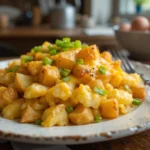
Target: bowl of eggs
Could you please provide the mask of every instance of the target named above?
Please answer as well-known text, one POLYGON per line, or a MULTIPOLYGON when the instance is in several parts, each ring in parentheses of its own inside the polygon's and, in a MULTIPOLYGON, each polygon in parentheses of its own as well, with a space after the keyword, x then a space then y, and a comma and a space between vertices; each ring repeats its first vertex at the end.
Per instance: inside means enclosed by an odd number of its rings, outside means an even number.
POLYGON ((115 29, 116 38, 122 47, 130 52, 131 56, 134 58, 142 60, 143 59, 150 59, 150 17, 149 19, 145 17, 141 16, 137 16, 131 23, 124 23, 120 25, 118 29, 115 29))

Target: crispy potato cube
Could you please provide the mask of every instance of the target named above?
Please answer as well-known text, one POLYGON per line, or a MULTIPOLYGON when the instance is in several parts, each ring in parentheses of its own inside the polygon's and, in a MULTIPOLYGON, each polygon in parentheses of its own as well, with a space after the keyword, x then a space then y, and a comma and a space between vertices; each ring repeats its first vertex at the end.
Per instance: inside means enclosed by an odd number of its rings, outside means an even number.
POLYGON ((33 59, 38 60, 42 60, 46 57, 50 57, 50 54, 48 53, 37 52, 36 54, 35 52, 35 58, 33 59))
POLYGON ((73 103, 78 104, 78 103, 83 104, 84 107, 91 107, 96 109, 97 108, 100 106, 101 99, 104 97, 99 95, 99 94, 92 92, 92 91, 88 85, 86 85, 80 84, 80 86, 74 90, 72 94, 71 99, 73 103))
POLYGON ((71 51, 67 51, 59 53, 55 60, 56 66, 60 68, 67 68, 71 70, 74 68, 76 61, 76 57, 75 59, 77 51, 73 50, 71 51))
POLYGON ((84 59, 85 61, 89 61, 94 60, 99 58, 100 56, 99 50, 97 49, 96 45, 93 45, 88 47, 84 49, 83 49, 80 51, 78 53, 76 57, 80 59, 84 59))
POLYGON ((144 86, 142 85, 133 85, 135 86, 131 86, 131 89, 133 93, 133 97, 136 98, 144 99, 146 96, 146 90, 144 86))
POLYGON ((0 84, 5 85, 3 86, 8 86, 14 82, 15 78, 15 73, 9 72, 11 73, 2 73, 0 76, 0 84))
POLYGON ((82 105, 79 105, 73 112, 68 115, 71 122, 77 125, 80 125, 92 123, 94 121, 94 117, 90 108, 87 108, 82 105))
POLYGON ((26 75, 18 73, 17 72, 15 80, 16 88, 17 88, 19 92, 24 92, 33 82, 33 77, 31 76, 26 75))
POLYGON ((93 91, 94 87, 98 87, 102 89, 104 89, 104 87, 103 82, 99 79, 93 79, 95 80, 90 80, 92 81, 88 82, 88 84, 93 91))
POLYGON ((21 105, 22 105, 24 101, 22 99, 18 99, 20 100, 17 100, 10 104, 5 107, 2 111, 2 113, 3 117, 11 120, 15 119, 19 119, 21 117, 21 113, 22 109, 21 111, 21 105))
POLYGON ((71 91, 73 91, 76 87, 77 84, 79 84, 79 80, 75 77, 74 76, 70 76, 70 79, 67 81, 66 82, 69 86, 71 91))
POLYGON ((114 85, 112 86, 116 88, 119 87, 122 82, 123 77, 122 76, 120 73, 118 73, 113 76, 112 77, 110 81, 110 84, 114 85))
POLYGON ((48 91, 48 87, 45 86, 37 83, 33 83, 33 84, 29 86, 26 90, 24 94, 24 97, 29 99, 32 98, 36 98, 46 95, 47 91, 48 91))
POLYGON ((33 109, 30 105, 26 105, 28 106, 23 110, 23 112, 21 116, 20 122, 23 123, 30 123, 34 122, 39 119, 41 118, 42 112, 43 111, 37 111, 33 109))
POLYGON ((126 85, 133 86, 141 83, 142 82, 141 78, 138 74, 134 73, 135 74, 129 74, 125 72, 123 72, 123 76, 122 85, 126 85))
POLYGON ((104 86, 107 91, 108 92, 114 89, 114 88, 110 83, 106 83, 105 85, 104 83, 104 86))
POLYGON ((17 91, 10 87, 8 88, 7 88, 3 90, 1 88, 0 97, 0 108, 3 108, 9 104, 10 104, 18 98, 18 93, 16 92, 17 91))
POLYGON ((92 77, 94 77, 94 74, 97 69, 97 68, 89 66, 90 65, 82 65, 78 64, 74 67, 73 71, 73 75, 79 78, 81 78, 85 76, 87 74, 91 76, 92 77))
POLYGON ((112 56, 110 52, 104 51, 105 52, 101 53, 101 57, 105 59, 106 61, 111 62, 112 60, 112 56))
POLYGON ((119 104, 130 105, 131 105, 133 98, 132 99, 132 94, 129 93, 125 91, 121 90, 114 89, 114 90, 109 91, 108 94, 108 98, 116 98, 117 99, 119 104))
POLYGON ((51 44, 50 42, 46 41, 41 45, 48 48, 48 46, 52 45, 51 44))
POLYGON ((32 62, 28 62, 27 65, 28 72, 33 76, 34 76, 38 75, 41 69, 42 65, 42 61, 30 61, 32 62))
POLYGON ((105 118, 112 119, 117 118, 119 114, 118 102, 117 99, 113 98, 112 99, 108 99, 108 100, 102 102, 100 108, 101 112, 101 116, 105 118))
POLYGON ((42 116, 42 121, 41 125, 44 127, 50 127, 55 125, 62 126, 68 125, 68 115, 65 109, 65 105, 61 104, 58 105, 54 106, 53 106, 45 110, 42 116))
POLYGON ((56 66, 52 66, 46 65, 47 66, 42 66, 39 77, 39 82, 44 85, 51 87, 55 85, 57 80, 60 79, 60 73, 57 67, 56 66))
MULTIPOLYGON (((53 96, 52 91, 52 87, 51 90, 50 88, 45 96, 47 103, 48 101, 49 106, 54 106, 60 102, 60 99, 53 96)), ((58 92, 58 94, 59 94, 59 93, 58 92)))
POLYGON ((70 98, 72 94, 72 93, 68 84, 66 83, 58 83, 60 84, 56 84, 52 89, 52 95, 57 98, 62 99, 64 101, 70 98))

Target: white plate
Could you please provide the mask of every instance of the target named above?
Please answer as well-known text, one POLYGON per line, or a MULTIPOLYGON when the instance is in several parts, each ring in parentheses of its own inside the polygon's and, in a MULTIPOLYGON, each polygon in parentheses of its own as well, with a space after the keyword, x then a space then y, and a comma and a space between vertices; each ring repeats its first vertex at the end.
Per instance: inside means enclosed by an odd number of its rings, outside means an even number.
MULTIPOLYGON (((30 124, 23 124, 13 121, 2 118, 0 118, 0 137, 3 139, 7 139, 12 140, 32 143, 55 144, 73 144, 88 143, 100 141, 104 141, 123 137, 131 135, 145 130, 150 129, 150 102, 147 100, 150 100, 150 87, 147 86, 147 97, 145 101, 139 107, 128 114, 121 116, 116 119, 110 120, 105 120, 100 123, 90 124, 87 125, 73 126, 56 127, 44 128, 36 125, 30 124)), ((145 74, 145 76, 149 77, 150 75, 150 66, 135 62, 134 63, 137 71, 145 74)), ((0 68, 6 67, 8 61, 1 61, 0 64, 0 68)))

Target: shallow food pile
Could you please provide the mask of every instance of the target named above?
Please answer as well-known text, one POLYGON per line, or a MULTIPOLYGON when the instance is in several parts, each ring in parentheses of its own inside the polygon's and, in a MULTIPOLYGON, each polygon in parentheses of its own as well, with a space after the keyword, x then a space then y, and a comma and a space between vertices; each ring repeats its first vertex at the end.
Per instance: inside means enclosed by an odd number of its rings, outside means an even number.
POLYGON ((129 74, 123 71, 121 67, 121 60, 113 61, 110 52, 105 52, 101 53, 95 45, 90 46, 82 44, 79 40, 71 41, 70 38, 64 38, 61 40, 56 40, 55 45, 48 42, 44 42, 43 45, 37 46, 31 49, 31 51, 25 55, 21 55, 20 60, 15 60, 7 65, 8 67, 0 71, 0 109, 4 118, 20 121, 20 123, 33 123, 45 127, 49 127, 57 125, 60 126, 73 125, 71 124, 79 125, 100 122, 103 118, 110 119, 116 118, 121 114, 127 114, 132 108, 141 104, 146 95, 146 91, 142 81, 138 74, 129 74))

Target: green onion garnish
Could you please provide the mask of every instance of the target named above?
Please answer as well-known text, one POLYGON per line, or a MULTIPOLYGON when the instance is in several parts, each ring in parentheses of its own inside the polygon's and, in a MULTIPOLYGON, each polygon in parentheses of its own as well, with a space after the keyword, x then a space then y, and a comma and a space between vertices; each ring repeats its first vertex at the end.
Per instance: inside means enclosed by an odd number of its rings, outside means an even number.
POLYGON ((73 112, 73 107, 72 106, 68 106, 66 109, 67 112, 69 113, 73 112))
POLYGON ((94 87, 94 90, 93 91, 101 95, 105 96, 107 93, 107 91, 103 89, 101 89, 98 87, 94 87))
POLYGON ((19 70, 19 66, 15 66, 12 70, 12 72, 17 72, 19 70))
POLYGON ((142 102, 141 99, 135 98, 134 98, 132 102, 132 104, 137 105, 135 106, 139 106, 142 102))
POLYGON ((61 76, 66 77, 68 76, 71 71, 71 70, 65 68, 63 69, 59 69, 60 71, 61 76))
POLYGON ((33 56, 29 56, 25 55, 23 58, 24 62, 26 63, 32 61, 33 61, 33 56))
POLYGON ((36 53, 39 51, 42 46, 35 46, 33 49, 32 47, 32 51, 36 53))
POLYGON ((126 85, 124 86, 125 90, 129 91, 130 89, 129 85, 126 85))
POLYGON ((65 82, 69 81, 70 80, 70 76, 66 76, 68 77, 64 77, 62 80, 65 82))
POLYGON ((36 122, 36 125, 41 125, 42 120, 36 120, 35 124, 36 122))
POLYGON ((102 120, 102 117, 100 116, 96 116, 95 118, 95 122, 98 123, 102 120))
POLYGON ((103 75, 107 74, 106 73, 106 68, 104 66, 100 66, 98 69, 99 72, 103 75))
POLYGON ((82 59, 77 59, 76 62, 76 64, 80 64, 83 65, 84 64, 84 60, 82 59))
POLYGON ((8 68, 7 67, 6 72, 10 73, 8 72, 12 72, 12 69, 8 68))
POLYGON ((75 44, 75 48, 81 48, 81 41, 77 40, 76 40, 74 44, 75 44))
POLYGON ((58 50, 56 48, 50 51, 50 55, 52 55, 52 56, 57 54, 58 52, 58 50))
POLYGON ((45 57, 43 61, 43 65, 52 65, 53 61, 53 60, 47 57, 45 57))
POLYGON ((63 37, 63 42, 65 42, 70 43, 71 41, 71 39, 67 37, 65 37, 64 39, 63 37))

